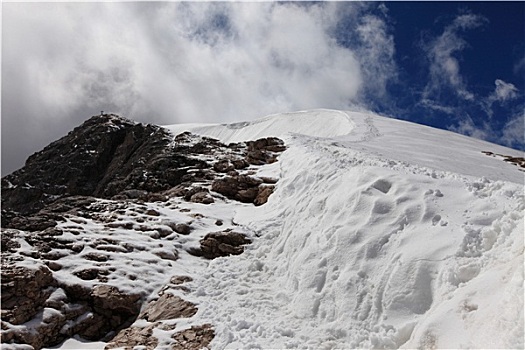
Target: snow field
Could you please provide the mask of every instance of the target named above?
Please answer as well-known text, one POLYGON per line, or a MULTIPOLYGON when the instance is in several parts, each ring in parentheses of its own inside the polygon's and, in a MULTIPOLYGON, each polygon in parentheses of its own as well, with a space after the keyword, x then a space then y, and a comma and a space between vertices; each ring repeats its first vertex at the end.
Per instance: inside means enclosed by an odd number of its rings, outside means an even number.
MULTIPOLYGON (((459 166, 476 168, 483 155, 475 153, 469 158, 460 152, 461 162, 436 163, 438 170, 357 150, 352 140, 334 142, 329 139, 293 135, 287 139, 289 148, 280 158, 280 179, 277 190, 266 205, 260 208, 240 209, 235 219, 260 237, 243 256, 214 260, 199 281, 203 320, 217 325, 217 334, 211 348, 432 348, 520 348, 523 344, 523 186, 515 183, 461 175, 449 171, 459 166)), ((381 133, 371 124, 360 127, 376 137, 381 133)), ((370 142, 371 137, 357 136, 359 142, 370 142)))
POLYGON ((175 135, 182 132, 187 131, 200 135, 215 138, 225 143, 248 141, 271 136, 280 137, 288 133, 293 133, 321 137, 331 137, 349 134, 356 126, 346 113, 341 111, 327 110, 316 110, 312 111, 304 111, 274 115, 268 116, 254 121, 220 125, 216 124, 179 124, 164 126, 175 135))

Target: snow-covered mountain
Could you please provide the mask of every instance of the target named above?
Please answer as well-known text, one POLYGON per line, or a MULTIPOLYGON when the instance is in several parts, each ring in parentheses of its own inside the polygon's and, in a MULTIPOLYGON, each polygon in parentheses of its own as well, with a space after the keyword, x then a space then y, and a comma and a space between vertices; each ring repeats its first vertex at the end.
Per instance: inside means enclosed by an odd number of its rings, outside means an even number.
MULTIPOLYGON (((90 191, 63 198, 51 184, 37 189, 45 194, 37 196, 29 212, 20 215, 22 194, 39 186, 23 181, 23 172, 2 179, 3 191, 13 197, 7 204, 17 209, 3 214, 3 266, 10 266, 9 283, 24 271, 40 271, 49 281, 29 276, 27 280, 49 291, 33 303, 34 315, 20 318, 15 316, 28 310, 11 305, 2 318, 3 348, 16 348, 8 342, 23 343, 32 331, 54 335, 53 341, 43 340, 33 343, 48 346, 73 335, 60 348, 107 348, 142 346, 147 349, 246 348, 523 348, 524 226, 524 161, 522 152, 441 130, 362 112, 315 110, 269 116, 255 121, 224 125, 173 125, 144 132, 143 144, 157 133, 163 136, 151 144, 164 152, 160 161, 147 152, 133 160, 138 148, 129 148, 138 131, 126 132, 108 160, 90 191), (109 336, 98 342, 86 342, 77 335, 94 339, 109 332, 109 336), (176 165, 180 176, 162 177, 176 165), (55 219, 55 225, 32 225, 55 219), (137 172, 137 164, 151 170, 137 172), (115 314, 128 323, 110 319, 115 314)), ((113 116, 104 122, 108 130, 131 130, 136 127, 113 116)), ((49 162, 47 152, 27 163, 26 168, 49 162)), ((101 140, 83 142, 90 145, 82 154, 96 153, 101 140)), ((64 181, 60 186, 76 192, 81 186, 64 181)), ((9 285, 9 297, 18 293, 9 285)))

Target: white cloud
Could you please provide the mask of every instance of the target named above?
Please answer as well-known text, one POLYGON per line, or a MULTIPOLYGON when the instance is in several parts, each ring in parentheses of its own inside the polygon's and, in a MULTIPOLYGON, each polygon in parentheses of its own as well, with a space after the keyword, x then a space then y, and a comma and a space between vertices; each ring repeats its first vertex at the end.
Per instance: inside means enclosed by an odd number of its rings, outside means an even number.
MULTIPOLYGON (((26 85, 32 104, 39 110, 53 111, 53 115, 70 112, 81 106, 97 109, 104 105, 137 117, 145 113, 156 115, 158 122, 195 121, 219 121, 250 118, 282 110, 319 107, 344 107, 357 100, 358 93, 364 84, 362 68, 354 50, 339 46, 330 36, 330 30, 337 18, 334 4, 307 6, 271 3, 192 3, 124 4, 120 3, 70 4, 55 3, 51 4, 7 4, 4 15, 7 40, 4 44, 5 66, 14 73, 6 77, 26 85)), ((368 52, 374 50, 373 27, 362 35, 367 37, 368 52)), ((382 30, 380 23, 375 23, 375 29, 382 30)))
MULTIPOLYGON (((39 126, 25 131, 29 139, 37 133, 42 138, 48 128, 47 141, 31 147, 37 149, 68 131, 73 126, 102 109, 143 121, 159 123, 194 122, 223 122, 248 119, 276 112, 321 107, 342 109, 360 103, 363 91, 384 92, 386 82, 396 74, 393 59, 393 41, 382 19, 367 15, 367 6, 359 3, 217 3, 181 2, 139 3, 6 3, 3 7, 3 127, 14 130, 30 124, 39 126), (351 47, 343 47, 334 39, 334 30, 339 22, 358 19, 363 20, 353 23, 361 40, 351 47)), ((16 149, 20 142, 6 134, 6 147, 16 149)))
POLYGON ((522 110, 511 118, 505 125, 502 132, 502 140, 507 146, 511 147, 525 143, 525 113, 522 108, 522 110))
POLYGON ((503 102, 509 100, 515 99, 518 95, 518 90, 513 84, 509 83, 507 83, 499 79, 498 78, 495 82, 496 87, 494 92, 493 97, 495 100, 503 102))
POLYGON ((486 22, 486 18, 476 15, 470 14, 458 15, 451 24, 446 26, 442 34, 430 42, 424 45, 427 57, 430 62, 430 80, 424 89, 423 99, 429 99, 433 96, 439 96, 443 89, 452 89, 457 96, 464 100, 471 101, 475 98, 474 94, 469 91, 465 82, 460 72, 460 62, 457 57, 468 45, 461 35, 461 31, 473 29, 482 25, 486 22))
POLYGON ((385 21, 376 16, 371 15, 367 15, 362 17, 357 28, 357 32, 362 45, 359 46, 357 50, 363 72, 368 82, 367 87, 372 90, 379 96, 385 96, 387 83, 397 77, 397 67, 394 60, 395 48, 393 36, 389 34, 385 21))
POLYGON ((457 125, 450 126, 449 130, 468 136, 474 137, 475 138, 484 140, 488 140, 493 137, 493 133, 489 125, 485 123, 481 126, 476 125, 471 117, 466 114, 458 123, 457 125))
POLYGON ((525 70, 525 56, 523 56, 520 60, 515 63, 513 69, 514 73, 518 75, 521 72, 525 70))
POLYGON ((506 122, 503 128, 494 128, 493 124, 490 123, 490 119, 486 120, 478 120, 476 124, 473 119, 468 115, 462 115, 461 119, 459 119, 456 125, 451 125, 448 129, 455 132, 476 138, 505 145, 509 147, 522 147, 525 141, 525 113, 522 105, 517 113, 511 115, 506 122))
POLYGON ((507 83, 500 79, 495 79, 495 88, 493 92, 485 98, 480 99, 480 103, 481 107, 488 117, 492 118, 494 114, 493 106, 496 101, 501 105, 506 103, 519 97, 519 90, 511 83, 507 83))

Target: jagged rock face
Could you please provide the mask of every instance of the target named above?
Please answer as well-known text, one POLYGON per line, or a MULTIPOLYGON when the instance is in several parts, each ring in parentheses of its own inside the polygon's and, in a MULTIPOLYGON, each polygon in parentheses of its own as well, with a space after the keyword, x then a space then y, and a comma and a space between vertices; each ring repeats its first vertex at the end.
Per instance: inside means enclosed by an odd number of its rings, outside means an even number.
POLYGON ((51 294, 57 285, 57 281, 53 278, 52 273, 47 267, 42 265, 35 268, 11 265, 2 266, 1 276, 2 308, 2 319, 13 324, 18 325, 28 321, 35 316, 37 312, 43 308, 45 302, 51 294))
MULTIPOLYGON (((33 214, 61 198, 79 195, 103 198, 157 200, 161 199, 159 192, 169 190, 180 184, 185 190, 192 183, 214 181, 212 189, 232 199, 253 203, 259 194, 258 187, 262 182, 247 175, 239 175, 238 170, 245 169, 251 164, 258 165, 275 162, 278 153, 286 149, 282 140, 275 138, 266 138, 244 144, 231 144, 227 146, 214 139, 196 137, 186 132, 178 136, 173 140, 167 131, 157 126, 140 124, 114 115, 102 115, 91 118, 62 138, 29 157, 24 167, 2 179, 2 226, 10 227, 3 222, 11 223, 14 211, 24 215, 33 214), (211 163, 198 158, 203 155, 208 155, 211 163)), ((205 188, 199 191, 182 193, 187 199, 199 203, 210 204, 214 201, 205 188)))
POLYGON ((182 202, 197 205, 213 205, 217 201, 224 203, 232 200, 259 205, 265 204, 275 187, 276 179, 255 177, 258 166, 275 162, 279 153, 285 149, 283 142, 275 137, 244 143, 223 144, 216 140, 186 133, 174 137, 160 127, 140 124, 114 115, 104 115, 91 118, 64 137, 31 156, 27 161, 25 167, 2 179, 2 257, 2 343, 31 345, 34 349, 55 345, 74 335, 90 340, 107 340, 116 335, 106 348, 142 346, 148 348, 195 349, 206 347, 215 335, 212 325, 193 326, 176 334, 172 319, 191 318, 197 311, 197 306, 172 293, 191 293, 184 283, 192 280, 187 276, 179 276, 154 288, 163 289, 154 297, 148 289, 148 274, 141 274, 147 264, 153 265, 148 271, 161 274, 161 269, 178 263, 181 249, 205 259, 241 254, 251 241, 246 234, 232 230, 234 220, 222 218, 208 218, 178 207, 182 202), (155 328, 172 332, 171 343, 154 338, 155 328), (129 327, 136 319, 149 324, 144 327, 129 327), (123 274, 118 268, 124 264, 135 266, 123 274), (165 214, 165 210, 176 212, 177 219, 165 214), (222 232, 214 232, 216 226, 226 226, 222 232), (127 283, 124 289, 118 283, 123 277, 127 283), (206 232, 195 234, 204 227, 211 227, 206 232), (150 300, 139 316, 142 304, 150 300))
POLYGON ((2 179, 2 208, 26 214, 36 212, 58 197, 78 195, 108 198, 126 190, 144 190, 150 192, 156 192, 168 189, 180 183, 186 172, 184 168, 190 166, 199 166, 206 167, 206 163, 185 156, 181 154, 185 147, 167 147, 171 140, 170 135, 163 129, 157 126, 140 124, 112 115, 104 115, 92 117, 67 135, 28 158, 25 167, 2 179))
POLYGON ((140 295, 122 293, 116 287, 104 285, 96 285, 91 289, 78 285, 62 285, 54 277, 51 270, 44 265, 39 265, 29 268, 11 263, 7 264, 2 263, 2 326, 4 330, 2 337, 2 342, 13 342, 19 344, 27 344, 37 349, 47 345, 54 345, 75 334, 79 334, 87 339, 98 340, 105 336, 108 332, 122 328, 132 323, 138 315, 140 308, 140 295), (22 327, 18 330, 7 328, 5 322, 15 325, 21 325, 33 319, 41 319, 41 323, 34 328, 22 327))

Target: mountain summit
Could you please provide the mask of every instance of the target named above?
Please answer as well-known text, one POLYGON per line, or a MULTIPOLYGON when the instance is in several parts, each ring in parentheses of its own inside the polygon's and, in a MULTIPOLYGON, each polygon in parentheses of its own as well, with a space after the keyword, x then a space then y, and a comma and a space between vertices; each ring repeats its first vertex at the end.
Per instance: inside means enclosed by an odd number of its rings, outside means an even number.
POLYGON ((246 123, 156 126, 140 124, 114 115, 96 116, 28 159, 25 167, 2 179, 2 348, 41 348, 58 345, 63 349, 93 348, 102 349, 142 347, 148 349, 265 348, 523 348, 523 301, 524 161, 522 152, 448 132, 363 112, 318 110, 274 115, 246 123))

